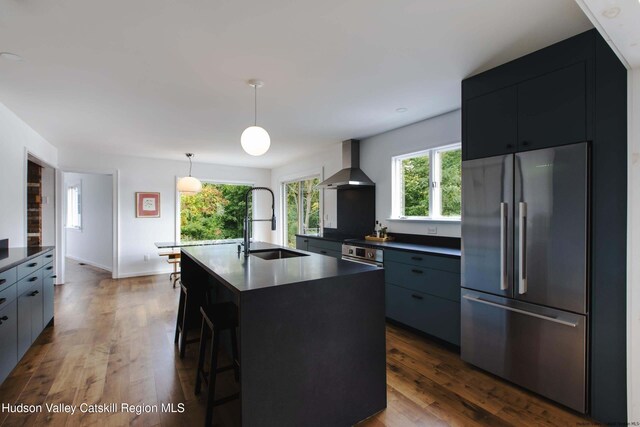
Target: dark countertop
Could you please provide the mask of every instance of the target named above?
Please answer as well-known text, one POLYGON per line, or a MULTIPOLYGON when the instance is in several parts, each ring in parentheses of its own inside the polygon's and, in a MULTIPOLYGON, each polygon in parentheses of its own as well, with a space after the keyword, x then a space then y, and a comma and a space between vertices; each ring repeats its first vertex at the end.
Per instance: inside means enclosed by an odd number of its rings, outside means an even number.
POLYGON ((174 241, 168 242, 154 242, 155 246, 159 249, 180 248, 184 247, 197 246, 217 245, 226 244, 237 244, 242 243, 243 239, 239 238, 237 239, 209 240, 194 241, 178 242, 174 241))
MULTIPOLYGON (((295 283, 348 275, 377 270, 377 267, 360 264, 299 250, 292 250, 308 255, 286 259, 266 260, 254 256, 244 257, 243 253, 238 254, 236 245, 213 245, 211 246, 196 246, 184 248, 181 250, 203 268, 224 284, 235 293, 244 292, 295 283)), ((275 249, 283 247, 267 243, 257 242, 251 245, 252 250, 261 249, 275 249)))
POLYGON ((45 246, 43 247, 11 247, 6 250, 0 251, 0 272, 5 271, 41 254, 55 248, 52 246, 45 246))
POLYGON ((399 250, 419 253, 441 255, 453 257, 461 257, 461 249, 434 246, 418 244, 397 242, 393 241, 387 242, 368 241, 363 239, 358 240, 349 240, 349 243, 360 245, 372 246, 377 248, 399 250))
POLYGON ((412 243, 406 243, 394 241, 388 242, 378 242, 355 238, 345 238, 342 236, 326 236, 310 235, 296 234, 296 236, 301 237, 353 244, 369 246, 384 249, 391 249, 428 254, 441 255, 453 257, 461 257, 461 250, 457 248, 453 248, 412 243))

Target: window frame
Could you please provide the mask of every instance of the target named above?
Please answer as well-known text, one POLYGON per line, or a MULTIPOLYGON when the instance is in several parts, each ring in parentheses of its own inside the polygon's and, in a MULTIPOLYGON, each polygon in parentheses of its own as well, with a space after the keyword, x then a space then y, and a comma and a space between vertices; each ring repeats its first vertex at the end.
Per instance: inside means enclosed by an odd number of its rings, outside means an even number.
POLYGON ((404 154, 392 156, 392 182, 391 195, 392 199, 391 216, 388 220, 413 221, 452 222, 461 222, 461 216, 442 216, 441 166, 441 158, 440 154, 449 151, 461 150, 461 143, 457 142, 404 154), (408 159, 418 157, 429 157, 429 216, 416 216, 402 215, 404 202, 404 183, 402 162, 408 159))
MULTIPOLYGON (((322 182, 323 178, 322 170, 321 172, 307 174, 300 176, 288 177, 280 182, 281 206, 282 219, 281 236, 283 246, 288 247, 288 233, 287 202, 287 184, 300 183, 307 180, 316 179, 320 182, 322 182)), ((323 193, 322 189, 318 188, 319 194, 319 232, 322 232, 324 222, 323 217, 323 193)), ((298 228, 296 234, 303 234, 302 227, 303 209, 302 204, 299 204, 298 209, 298 228)))
POLYGON ((65 203, 65 228, 72 230, 82 231, 82 182, 66 186, 65 203), (70 205, 72 199, 70 199, 70 192, 75 189, 76 191, 76 201, 73 207, 75 207, 77 211, 77 224, 69 224, 70 216, 70 208, 73 208, 70 205))

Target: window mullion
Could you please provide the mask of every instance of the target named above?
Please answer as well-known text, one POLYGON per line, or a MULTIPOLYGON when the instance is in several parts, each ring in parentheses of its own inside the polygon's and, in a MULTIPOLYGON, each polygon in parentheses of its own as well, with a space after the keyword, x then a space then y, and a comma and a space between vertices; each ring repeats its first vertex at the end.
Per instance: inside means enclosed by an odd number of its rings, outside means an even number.
POLYGON ((430 217, 436 218, 441 216, 441 187, 440 189, 441 181, 441 158, 439 150, 432 150, 431 175, 431 192, 430 192, 432 203, 432 208, 430 213, 430 217))

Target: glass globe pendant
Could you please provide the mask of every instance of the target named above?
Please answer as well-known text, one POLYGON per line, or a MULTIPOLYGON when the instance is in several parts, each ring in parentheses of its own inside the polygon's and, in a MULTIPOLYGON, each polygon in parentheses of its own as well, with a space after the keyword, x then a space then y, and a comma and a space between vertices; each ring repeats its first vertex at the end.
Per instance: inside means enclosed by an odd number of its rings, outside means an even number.
POLYGON ((189 161, 190 165, 189 172, 189 176, 180 178, 177 183, 177 189, 180 193, 190 195, 198 193, 202 190, 202 185, 200 181, 196 178, 191 176, 192 164, 192 157, 195 155, 192 153, 185 153, 189 161))
POLYGON ((254 88, 254 125, 245 129, 241 135, 241 145, 245 152, 253 156, 260 156, 266 153, 270 147, 270 137, 267 131, 263 128, 257 125, 257 88, 264 86, 262 81, 256 80, 251 80, 247 83, 254 88))

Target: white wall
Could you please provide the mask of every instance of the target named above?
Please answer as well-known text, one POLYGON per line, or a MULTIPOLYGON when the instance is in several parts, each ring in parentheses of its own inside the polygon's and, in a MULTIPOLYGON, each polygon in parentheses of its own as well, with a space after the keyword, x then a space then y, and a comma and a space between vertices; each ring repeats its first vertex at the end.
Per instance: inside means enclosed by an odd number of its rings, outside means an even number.
MULTIPOLYGON (((278 229, 273 235, 273 242, 283 245, 283 229, 281 226, 285 220, 283 216, 283 202, 282 183, 288 181, 294 180, 312 175, 321 174, 321 180, 326 178, 339 171, 342 167, 342 146, 340 142, 320 152, 309 155, 299 159, 292 163, 276 168, 272 169, 271 174, 271 186, 275 193, 277 202, 276 211, 276 216, 278 220, 278 229)), ((333 228, 337 228, 337 195, 336 190, 323 190, 321 192, 322 206, 323 212, 321 212, 322 222, 322 227, 333 228)))
POLYGON ((629 133, 628 156, 628 241, 627 268, 627 313, 628 317, 627 336, 628 356, 627 360, 628 372, 628 422, 640 422, 640 261, 640 121, 640 66, 629 71, 628 90, 629 113, 628 118, 629 133))
POLYGON ((10 246, 24 246, 26 235, 25 221, 26 217, 26 150, 41 160, 55 167, 58 162, 58 156, 57 149, 2 104, 0 104, 0 180, 3 184, 0 190, 0 239, 9 238, 10 246))
POLYGON ((447 236, 460 237, 460 223, 423 221, 397 220, 387 220, 391 215, 391 157, 399 155, 419 151, 434 147, 461 142, 461 114, 460 110, 451 112, 371 137, 362 140, 360 147, 361 167, 365 172, 376 184, 376 219, 381 221, 388 226, 388 232, 419 234, 427 234, 427 227, 431 228, 436 227, 438 236, 447 236))
POLYGON ((66 256, 75 260, 110 271, 112 270, 113 257, 112 210, 112 175, 96 174, 64 173, 65 202, 66 204, 66 189, 70 186, 79 185, 81 189, 81 229, 65 229, 66 245, 66 256))
MULTIPOLYGON (((160 160, 73 150, 61 149, 59 154, 61 169, 69 171, 108 173, 116 173, 119 177, 117 202, 118 242, 117 248, 118 254, 117 277, 125 277, 149 274, 165 273, 172 270, 165 258, 158 257, 154 241, 174 241, 176 229, 176 178, 187 174, 189 165, 186 159, 178 161, 160 160), (161 192, 161 218, 135 218, 135 191, 161 192), (145 255, 149 256, 149 261, 145 261, 145 255)), ((203 180, 222 182, 240 182, 250 183, 260 186, 271 186, 271 172, 267 169, 233 167, 229 166, 193 163, 193 176, 203 180)), ((263 192, 256 198, 256 216, 265 217, 270 216, 271 201, 266 199, 267 193, 263 192)), ((257 223, 255 229, 255 238, 259 240, 270 241, 271 234, 267 223, 257 223)))

